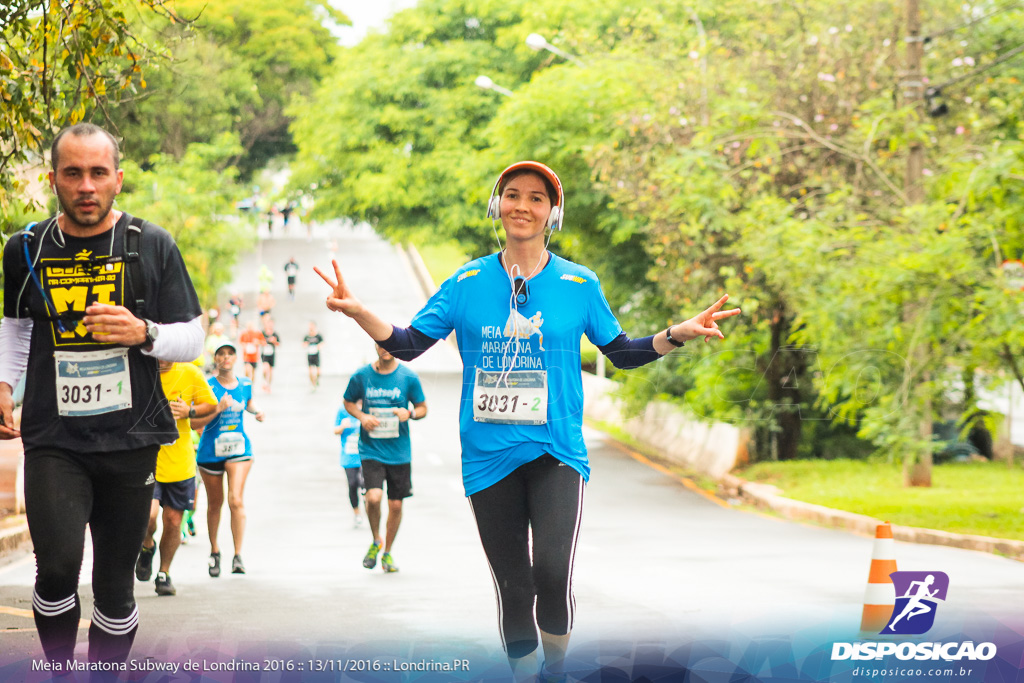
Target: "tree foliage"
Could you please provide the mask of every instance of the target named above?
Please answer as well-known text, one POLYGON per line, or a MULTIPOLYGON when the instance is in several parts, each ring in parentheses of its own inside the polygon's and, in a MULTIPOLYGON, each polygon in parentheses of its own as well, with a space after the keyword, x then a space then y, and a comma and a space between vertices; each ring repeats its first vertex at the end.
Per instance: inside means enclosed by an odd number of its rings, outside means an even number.
POLYGON ((123 101, 134 97, 146 87, 145 70, 163 55, 160 50, 140 41, 137 24, 143 14, 170 23, 181 22, 165 0, 75 0, 60 2, 49 0, 17 0, 0 7, 0 124, 3 134, 0 144, 0 211, 6 215, 24 187, 16 172, 22 165, 38 160, 51 137, 61 128, 79 122, 94 112, 102 116, 123 101))
POLYGON ((272 3, 256 3, 243 0, 174 0, 175 11, 194 22, 194 31, 183 35, 174 31, 163 31, 162 40, 173 45, 174 61, 166 66, 153 96, 122 112, 141 129, 155 120, 157 125, 141 155, 157 152, 179 155, 190 141, 212 142, 218 133, 229 130, 237 131, 244 153, 238 160, 245 176, 266 164, 270 158, 294 151, 288 131, 289 120, 284 111, 294 97, 309 94, 318 85, 335 58, 336 42, 329 29, 330 24, 350 24, 349 19, 325 0, 282 0, 272 3))
POLYGON ((233 267, 239 254, 253 246, 255 239, 254 227, 238 217, 234 208, 236 202, 244 193, 236 183, 238 170, 228 164, 240 153, 241 148, 236 133, 225 133, 212 143, 192 143, 180 160, 168 155, 158 155, 150 159, 150 168, 144 169, 131 160, 124 163, 125 183, 118 203, 132 214, 141 216, 167 229, 173 236, 182 254, 201 301, 205 305, 216 304, 218 292, 231 281, 233 267))
POLYGON ((595 266, 628 328, 654 329, 699 310, 727 290, 746 315, 730 320, 728 341, 630 374, 626 389, 641 403, 657 395, 680 395, 698 414, 754 427, 761 458, 836 453, 821 437, 855 431, 891 457, 923 448, 908 399, 918 389, 930 393, 941 412, 971 413, 976 403, 975 377, 997 377, 1023 351, 1019 293, 1009 291, 998 265, 1022 255, 1020 114, 1024 91, 1010 66, 1024 43, 1020 9, 1013 4, 992 8, 941 0, 927 4, 925 67, 931 89, 924 108, 910 109, 903 97, 904 4, 885 0, 855 0, 840 6, 726 0, 683 7, 675 3, 559 3, 557 8, 511 3, 434 0, 396 16, 386 31, 341 54, 335 73, 296 118, 297 182, 318 187, 321 212, 366 218, 391 237, 403 239, 422 231, 458 239, 474 254, 493 247, 490 225, 480 218, 496 170, 518 158, 535 158, 556 167, 567 190, 567 231, 555 238, 558 249, 595 266), (911 205, 903 186, 906 152, 915 141, 926 146, 926 202, 911 205), (522 40, 536 30, 583 63, 527 51, 522 40), (479 73, 515 92, 507 98, 472 86, 479 73))

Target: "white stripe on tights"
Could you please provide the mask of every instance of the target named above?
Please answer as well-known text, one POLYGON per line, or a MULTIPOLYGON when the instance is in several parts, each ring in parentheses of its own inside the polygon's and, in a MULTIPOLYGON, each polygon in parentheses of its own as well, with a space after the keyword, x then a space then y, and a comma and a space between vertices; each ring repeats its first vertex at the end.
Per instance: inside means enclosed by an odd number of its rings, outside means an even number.
MULTIPOLYGON (((489 570, 491 574, 494 587, 498 612, 498 629, 503 649, 507 654, 507 646, 504 635, 503 628, 503 609, 501 595, 496 577, 493 568, 490 563, 490 560, 485 551, 485 558, 487 561, 489 570)), ((470 497, 465 498, 469 503, 475 521, 479 532, 479 523, 470 497)))
POLYGON ((34 590, 32 602, 33 607, 39 614, 49 617, 57 616, 73 609, 76 603, 76 597, 74 594, 64 599, 56 601, 49 601, 43 600, 34 590))
POLYGON ((580 531, 583 508, 583 496, 585 484, 582 476, 580 476, 577 502, 577 513, 570 552, 569 563, 569 574, 566 589, 566 601, 568 613, 568 632, 571 632, 574 623, 575 603, 575 598, 572 589, 572 584, 574 568, 575 556, 580 531))
POLYGON ((99 610, 94 608, 93 613, 93 623, 101 629, 112 635, 127 635, 138 625, 139 617, 137 605, 133 609, 132 613, 128 617, 121 619, 114 619, 102 614, 99 610))

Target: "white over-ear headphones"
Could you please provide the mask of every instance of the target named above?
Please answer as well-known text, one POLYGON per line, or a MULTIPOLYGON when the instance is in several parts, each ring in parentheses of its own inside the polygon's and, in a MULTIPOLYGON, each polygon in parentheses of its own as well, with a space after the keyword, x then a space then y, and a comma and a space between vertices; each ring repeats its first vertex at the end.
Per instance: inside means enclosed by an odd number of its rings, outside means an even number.
POLYGON ((538 173, 549 181, 555 187, 557 195, 554 199, 550 213, 544 227, 554 230, 560 230, 564 219, 564 194, 560 180, 553 170, 541 163, 534 161, 522 161, 511 165, 500 174, 492 189, 487 210, 487 217, 497 221, 501 218, 500 207, 501 198, 497 191, 505 177, 512 172, 520 170, 529 170, 538 173))

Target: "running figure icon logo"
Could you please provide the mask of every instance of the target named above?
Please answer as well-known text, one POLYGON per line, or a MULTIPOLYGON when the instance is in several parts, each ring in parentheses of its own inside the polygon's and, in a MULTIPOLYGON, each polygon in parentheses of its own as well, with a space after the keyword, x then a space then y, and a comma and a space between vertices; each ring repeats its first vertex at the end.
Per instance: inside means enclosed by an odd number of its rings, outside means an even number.
POLYGON ((921 635, 933 627, 938 603, 946 600, 949 584, 949 577, 942 571, 895 571, 891 575, 897 597, 890 620, 880 633, 887 634, 921 635))

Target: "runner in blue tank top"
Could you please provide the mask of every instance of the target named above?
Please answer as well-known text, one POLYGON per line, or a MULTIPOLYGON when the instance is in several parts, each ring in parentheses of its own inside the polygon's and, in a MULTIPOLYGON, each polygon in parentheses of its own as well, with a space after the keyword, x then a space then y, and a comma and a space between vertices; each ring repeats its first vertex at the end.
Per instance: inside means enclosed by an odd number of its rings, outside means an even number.
POLYGON ((245 433, 243 417, 245 411, 253 414, 256 420, 262 422, 265 414, 254 405, 252 394, 252 383, 248 378, 234 376, 234 366, 237 360, 237 348, 231 341, 224 341, 215 349, 214 358, 217 374, 209 380, 210 387, 219 402, 215 411, 210 416, 193 418, 191 423, 194 428, 203 428, 197 452, 197 465, 203 481, 208 503, 207 522, 211 548, 208 570, 211 577, 217 577, 221 574, 218 534, 222 508, 225 498, 225 478, 226 474, 234 553, 232 561, 232 573, 245 574, 245 568, 241 556, 246 520, 244 501, 244 489, 253 460, 253 451, 249 436, 245 433))
POLYGON ((583 399, 579 340, 584 333, 617 367, 627 369, 646 364, 698 337, 725 339, 716 321, 741 313, 739 309, 721 311, 727 295, 697 315, 646 338, 632 339, 625 335, 611 311, 595 273, 546 250, 550 233, 561 228, 565 198, 557 175, 544 164, 524 160, 505 169, 496 181, 486 215, 503 224, 507 246, 499 252, 464 265, 441 286, 407 328, 398 328, 383 321, 359 301, 345 284, 335 260, 334 279, 315 269, 332 289, 326 306, 350 317, 384 348, 401 360, 411 360, 455 330, 464 367, 460 420, 464 484, 496 586, 503 644, 516 680, 528 680, 538 674, 538 644, 543 646, 545 675, 560 676, 575 614, 571 580, 585 484, 591 472, 582 433, 583 399))

